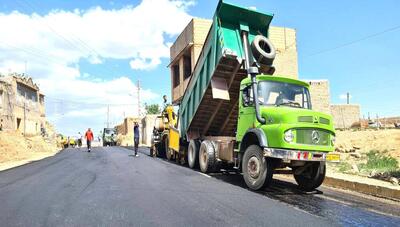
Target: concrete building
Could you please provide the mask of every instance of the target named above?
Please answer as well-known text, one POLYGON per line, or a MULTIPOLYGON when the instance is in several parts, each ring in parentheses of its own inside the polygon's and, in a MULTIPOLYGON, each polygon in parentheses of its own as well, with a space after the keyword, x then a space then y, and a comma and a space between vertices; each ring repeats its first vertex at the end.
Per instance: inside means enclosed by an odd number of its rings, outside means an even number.
POLYGON ((41 127, 45 126, 45 96, 40 91, 38 86, 33 82, 32 78, 21 75, 16 73, 5 76, 0 76, 0 121, 1 121, 3 130, 16 130, 27 135, 35 135, 40 134, 41 127))
MULTIPOLYGON (((171 92, 172 102, 175 104, 179 103, 187 86, 202 49, 212 22, 211 20, 194 18, 190 22, 178 37, 170 49, 170 58, 171 62, 169 65, 171 72, 171 92)), ((273 65, 276 67, 275 75, 282 75, 293 78, 298 78, 298 71, 296 39, 296 34, 295 30, 290 28, 276 27, 271 26, 269 30, 269 36, 277 51, 277 55, 273 65)))
POLYGON ((355 127, 360 125, 361 108, 360 105, 346 104, 331 104, 330 99, 329 80, 309 80, 307 81, 310 85, 310 91, 312 106, 314 110, 333 115, 334 124, 335 128, 344 129, 355 127))
POLYGON ((137 122, 139 123, 140 139, 140 144, 150 146, 151 144, 151 138, 153 131, 155 120, 158 115, 147 115, 144 117, 139 118, 135 117, 129 117, 125 118, 123 122, 115 127, 117 129, 117 133, 120 135, 131 137, 130 141, 125 142, 123 145, 133 145, 133 133, 134 123, 137 122))
POLYGON ((305 81, 310 84, 310 93, 312 106, 313 110, 314 110, 325 113, 330 114, 330 98, 329 81, 327 80, 308 80, 310 81, 305 81))
POLYGON ((354 104, 333 104, 330 106, 330 110, 333 117, 335 128, 346 129, 353 127, 360 127, 360 105, 354 104))

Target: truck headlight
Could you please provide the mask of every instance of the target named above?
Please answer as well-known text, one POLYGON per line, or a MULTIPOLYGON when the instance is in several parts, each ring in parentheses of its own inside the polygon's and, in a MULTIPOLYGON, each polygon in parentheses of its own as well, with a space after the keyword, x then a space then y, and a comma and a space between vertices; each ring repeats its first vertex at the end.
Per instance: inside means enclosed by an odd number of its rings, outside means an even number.
POLYGON ((289 143, 293 142, 294 138, 294 135, 292 130, 289 130, 284 133, 284 137, 285 141, 289 143))
POLYGON ((336 141, 336 139, 334 135, 331 135, 331 142, 332 146, 334 146, 336 141))

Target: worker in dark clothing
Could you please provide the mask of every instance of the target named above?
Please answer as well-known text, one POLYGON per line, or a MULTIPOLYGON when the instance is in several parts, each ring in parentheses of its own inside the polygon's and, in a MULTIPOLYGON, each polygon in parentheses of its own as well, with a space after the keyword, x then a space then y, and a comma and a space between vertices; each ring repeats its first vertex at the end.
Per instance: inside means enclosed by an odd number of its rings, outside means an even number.
POLYGON ((137 154, 139 143, 139 125, 136 121, 134 124, 134 147, 135 157, 136 157, 140 156, 137 154))

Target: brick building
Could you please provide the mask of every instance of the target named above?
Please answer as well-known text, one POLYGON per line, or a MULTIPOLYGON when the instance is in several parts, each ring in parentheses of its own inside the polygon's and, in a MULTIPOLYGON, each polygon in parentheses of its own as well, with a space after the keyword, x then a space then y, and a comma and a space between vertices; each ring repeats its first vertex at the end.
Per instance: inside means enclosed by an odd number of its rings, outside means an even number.
POLYGON ((41 129, 45 124, 45 105, 44 100, 45 96, 41 93, 38 86, 33 82, 32 78, 26 77, 25 75, 15 74, 16 73, 5 76, 0 76, 0 119, 3 130, 16 130, 27 135, 35 135, 39 134, 41 129))
POLYGON ((333 115, 334 124, 335 128, 345 129, 353 127, 359 125, 360 123, 361 108, 360 105, 352 104, 331 104, 330 99, 329 80, 310 80, 306 81, 310 84, 310 92, 312 104, 314 110, 333 115))
MULTIPOLYGON (((212 20, 193 18, 183 31, 177 38, 175 42, 170 49, 170 58, 171 62, 169 65, 171 72, 171 79, 172 85, 171 94, 173 103, 178 103, 180 99, 183 95, 200 54, 212 23, 212 20)), ((275 75, 282 75, 293 78, 298 78, 298 71, 296 39, 296 33, 294 29, 281 27, 275 27, 271 26, 269 30, 269 36, 275 47, 277 52, 277 55, 273 65, 276 67, 275 75)))

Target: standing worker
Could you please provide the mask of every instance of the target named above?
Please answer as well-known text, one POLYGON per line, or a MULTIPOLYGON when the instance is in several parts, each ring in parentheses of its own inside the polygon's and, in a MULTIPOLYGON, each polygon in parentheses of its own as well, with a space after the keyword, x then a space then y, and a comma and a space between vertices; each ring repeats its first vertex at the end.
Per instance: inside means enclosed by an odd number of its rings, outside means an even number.
POLYGON ((87 142, 88 153, 89 152, 91 151, 91 142, 92 142, 94 138, 93 133, 91 130, 91 128, 88 128, 88 129, 85 134, 85 138, 87 142))
POLYGON ((135 121, 134 128, 134 145, 135 157, 136 157, 140 156, 137 154, 139 142, 139 124, 136 122, 135 121))
POLYGON ((82 136, 80 132, 78 132, 77 137, 77 144, 79 148, 82 146, 82 136))

